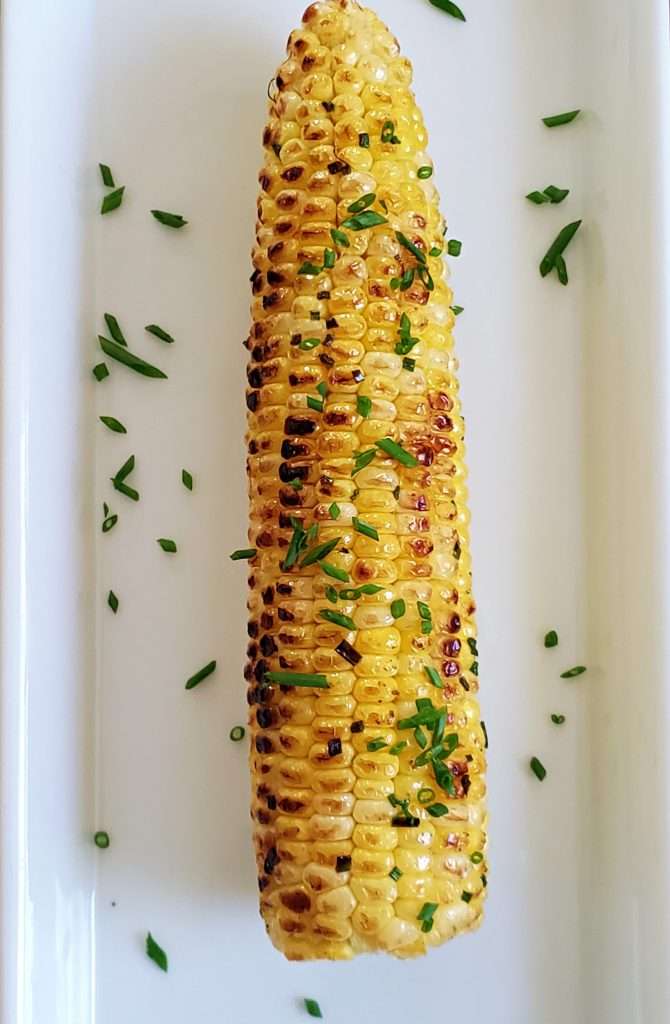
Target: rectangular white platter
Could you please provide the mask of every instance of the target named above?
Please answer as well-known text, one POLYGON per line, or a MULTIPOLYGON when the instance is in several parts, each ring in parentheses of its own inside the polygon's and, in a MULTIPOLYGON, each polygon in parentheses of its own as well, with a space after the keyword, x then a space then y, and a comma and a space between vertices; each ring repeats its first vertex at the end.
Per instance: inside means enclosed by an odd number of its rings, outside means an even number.
POLYGON ((456 329, 468 439, 483 708, 490 735, 490 896, 483 928, 413 963, 366 957, 349 964, 288 964, 269 946, 259 916, 247 810, 249 786, 244 745, 228 742, 230 727, 244 720, 245 568, 226 557, 245 542, 244 379, 250 264, 266 85, 302 12, 299 3, 256 0, 4 0, 2 20, 2 350, 0 461, 2 836, 0 927, 2 1024, 260 1024, 304 1021, 303 995, 318 999, 329 1022, 452 1020, 516 1024, 664 1024, 670 1017, 668 835, 668 496, 668 13, 664 0, 464 0, 465 25, 419 0, 376 0, 413 62, 449 228, 465 245, 452 274, 457 302, 466 307, 456 329), (107 310, 118 316, 134 348, 169 372, 168 382, 147 381, 115 366, 109 380, 95 385, 96 338, 107 310), (579 216, 585 222, 567 253, 571 285, 539 277, 538 260, 560 227, 579 216), (127 195, 120 211, 101 219, 97 161, 109 163, 127 195), (136 506, 113 493, 108 479, 132 452, 142 501, 136 506), (551 183, 572 188, 561 207, 533 207, 523 195, 551 183), (142 953, 147 929, 170 953, 170 973, 163 975, 142 953), (151 206, 182 211, 191 223, 173 234, 151 221, 151 206), (217 676, 188 694, 183 681, 210 657, 218 660, 217 676), (548 131, 539 117, 577 106, 585 112, 572 126, 548 131), (142 332, 149 321, 167 325, 177 343, 165 347, 142 332), (104 412, 125 421, 129 435, 111 435, 96 420, 104 412), (105 499, 121 517, 112 534, 99 533, 105 499), (96 851, 90 836, 97 827, 111 832, 111 849, 96 851), (545 652, 541 636, 552 626, 560 632, 560 648, 545 652), (548 766, 543 785, 527 769, 534 753, 548 766), (587 675, 567 684, 558 673, 580 661, 587 675), (178 539, 176 558, 159 551, 158 536, 178 539), (182 466, 196 477, 193 495, 180 485, 182 466), (110 587, 122 601, 116 618, 105 605, 110 587), (551 711, 568 717, 560 730, 549 722, 551 711))

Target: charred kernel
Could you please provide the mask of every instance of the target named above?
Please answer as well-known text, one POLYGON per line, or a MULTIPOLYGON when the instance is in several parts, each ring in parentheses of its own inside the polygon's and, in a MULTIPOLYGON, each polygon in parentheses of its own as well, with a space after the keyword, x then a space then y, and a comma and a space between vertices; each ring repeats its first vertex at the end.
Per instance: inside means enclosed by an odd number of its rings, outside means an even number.
POLYGON ((274 589, 272 586, 268 586, 263 590, 262 595, 262 599, 264 604, 272 604, 274 597, 274 589))
POLYGON ((331 758, 336 757, 342 753, 342 742, 340 738, 334 738, 329 740, 327 744, 328 756, 331 758))
POLYGON ((326 329, 330 330, 338 327, 338 322, 336 318, 330 318, 326 319, 326 329))
POLYGON ((359 733, 363 732, 364 728, 364 723, 362 720, 358 720, 351 723, 350 729, 351 733, 359 733))
POLYGON ((270 794, 266 798, 267 805, 268 809, 272 811, 276 810, 277 806, 277 801, 275 796, 270 794))
POLYGON ((260 728, 268 728, 272 726, 274 720, 274 716, 272 710, 268 708, 258 708, 256 715, 256 719, 260 728))
POLYGON ((274 748, 271 740, 263 736, 258 736, 255 741, 255 745, 256 751, 260 754, 267 754, 272 753, 274 748))
POLYGON ((351 664, 355 665, 359 663, 362 657, 362 655, 355 650, 352 645, 345 640, 342 640, 335 649, 338 654, 351 664))
POLYGON ((260 648, 261 652, 264 656, 269 657, 276 653, 278 649, 274 639, 268 635, 264 635, 260 641, 260 648))
POLYGON ((284 433, 291 435, 305 436, 313 433, 317 428, 317 424, 315 420, 307 417, 290 416, 286 418, 284 425, 284 433))
POLYGON ((267 853, 264 862, 264 870, 267 875, 271 875, 279 861, 279 857, 276 849, 273 845, 267 853))
POLYGON ((351 856, 347 855, 339 855, 336 859, 336 872, 341 873, 351 870, 352 862, 351 856))

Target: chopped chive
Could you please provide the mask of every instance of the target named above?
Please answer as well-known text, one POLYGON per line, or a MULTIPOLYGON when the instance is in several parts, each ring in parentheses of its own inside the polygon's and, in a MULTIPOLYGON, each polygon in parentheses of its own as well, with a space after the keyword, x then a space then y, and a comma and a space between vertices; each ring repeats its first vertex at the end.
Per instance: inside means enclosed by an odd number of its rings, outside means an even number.
POLYGON ((357 395, 357 412, 364 418, 368 418, 372 409, 372 401, 368 396, 357 395))
POLYGON ((424 252, 410 240, 401 232, 396 231, 395 236, 398 242, 405 248, 412 253, 420 263, 425 264, 426 260, 426 256, 424 252))
POLYGON ((102 336, 99 336, 99 343, 104 353, 144 376, 152 378, 167 379, 167 375, 160 370, 136 356, 123 346, 102 336))
POLYGON ((544 644, 545 648, 553 648, 557 646, 559 641, 558 635, 555 630, 551 630, 545 634, 544 640, 544 644))
POLYGON ((365 468, 372 462, 376 455, 376 451, 374 448, 363 452, 357 452, 354 456, 354 468, 352 471, 352 476, 354 476, 363 469, 365 468))
POLYGON ((551 722, 557 725, 561 725, 565 723, 566 719, 565 715, 561 714, 551 714, 551 722))
POLYGON ((174 343, 174 339, 171 335, 158 325, 154 324, 145 325, 145 331, 151 334, 166 343, 170 344, 174 343))
POLYGON ((186 690, 191 690, 197 686, 215 671, 217 664, 216 660, 213 660, 202 668, 187 680, 185 687, 186 690))
POLYGON ((299 348, 303 351, 308 351, 313 349, 321 343, 321 339, 314 337, 306 338, 301 340, 299 344, 299 348))
POLYGON ((568 196, 570 189, 561 189, 555 186, 551 185, 544 189, 544 194, 552 204, 559 204, 568 196))
POLYGON ((463 902, 468 903, 470 902, 472 898, 472 894, 466 891, 462 891, 461 898, 463 902))
POLYGON ((456 257, 460 256, 462 249, 462 242, 456 239, 450 239, 447 244, 447 250, 449 255, 456 257))
POLYGON ((397 866, 394 866, 389 873, 389 877, 394 881, 398 881, 402 877, 403 873, 397 866))
POLYGON ((350 575, 344 570, 330 563, 324 561, 320 561, 319 566, 325 574, 341 582, 350 582, 350 575))
POLYGON ((102 524, 102 532, 107 533, 111 531, 118 522, 118 515, 114 514, 105 518, 102 524))
POLYGON ((300 563, 301 568, 306 567, 322 560, 335 549, 342 539, 338 537, 309 549, 302 559, 300 563))
POLYGON ((94 835, 94 842, 97 847, 101 849, 105 849, 109 848, 110 844, 110 838, 109 834, 105 831, 97 831, 94 835))
POLYGON ((416 918, 420 921, 424 921, 431 918, 438 908, 438 903, 425 902, 416 918))
POLYGON ((559 282, 563 285, 567 285, 569 281, 567 267, 564 257, 560 254, 555 257, 555 267, 559 282))
POLYGON ((485 749, 488 749, 489 744, 488 735, 487 729, 484 720, 481 720, 480 724, 484 738, 485 744, 485 749))
POLYGON ((537 205, 540 205, 551 202, 550 201, 549 197, 542 192, 538 191, 533 191, 525 196, 528 200, 537 205))
POLYGON ((232 728, 229 734, 229 738, 234 742, 240 742, 244 738, 246 731, 244 727, 239 725, 232 728))
POLYGON ((411 468, 419 465, 418 460, 411 454, 390 438, 384 438, 375 442, 376 447, 405 466, 411 468))
POLYGON ((296 491, 300 491, 303 489, 303 485, 302 481, 298 478, 292 478, 288 483, 290 487, 296 491))
POLYGON ((457 19, 465 22, 466 20, 465 16, 460 8, 450 0, 430 0, 430 3, 434 6, 457 19))
POLYGON ((185 488, 190 491, 194 491, 193 490, 194 483, 192 474, 186 469, 182 469, 181 476, 182 483, 185 488))
POLYGON ((314 321, 318 321, 321 319, 319 310, 313 310, 315 311, 310 311, 310 320, 314 321))
POLYGON ((449 813, 449 810, 447 806, 440 802, 435 802, 426 807, 427 812, 431 817, 438 818, 443 816, 449 813))
POLYGON ((332 250, 327 247, 324 251, 324 261, 323 265, 324 269, 331 269, 335 266, 336 260, 336 253, 332 250))
POLYGON ((464 310, 464 307, 456 305, 451 307, 450 307, 455 316, 459 316, 464 310))
POLYGON ((125 185, 104 196, 102 202, 100 212, 102 216, 120 207, 122 203, 125 189, 125 185))
POLYGON ((554 115, 541 118, 543 122, 547 127, 554 127, 570 123, 581 113, 580 109, 578 109, 554 115))
POLYGON ((368 133, 359 133, 359 146, 362 148, 370 148, 370 138, 368 133))
POLYGON ((312 396, 307 396, 307 407, 312 410, 322 413, 324 410, 324 401, 320 399, 317 399, 312 396))
POLYGON ((166 538, 157 539, 157 541, 163 551, 167 553, 177 553, 177 546, 173 539, 166 538))
POLYGON ((476 640, 472 637, 467 638, 467 643, 471 653, 476 657, 478 656, 478 649, 476 640))
POLYGON ((305 687, 324 688, 330 688, 325 675, 321 674, 294 673, 285 671, 265 672, 265 681, 274 682, 281 685, 305 687))
POLYGON ((579 676, 587 671, 587 668, 584 666, 578 665, 560 674, 560 678, 566 679, 570 679, 579 676))
POLYGON ((118 610, 119 604, 118 598, 111 589, 108 594, 107 601, 108 605, 114 614, 116 614, 118 610))
POLYGON ((367 750, 370 752, 376 752, 388 746, 388 743, 384 740, 380 738, 372 740, 367 743, 367 750))
POLYGON ((337 520, 341 514, 341 510, 339 505, 334 501, 329 507, 329 514, 333 520, 337 520))
POLYGON ((429 251, 429 256, 436 258, 441 256, 443 252, 443 249, 433 246, 429 251))
POLYGON ((382 125, 381 142, 385 144, 399 144, 401 140, 397 136, 395 132, 395 126, 393 121, 388 120, 382 125))
POLYGON ((158 945, 149 931, 146 938, 146 954, 163 972, 168 972, 168 957, 164 950, 158 945))
POLYGON ((150 210, 152 216, 160 223, 171 228, 179 229, 186 225, 188 221, 184 219, 182 215, 172 213, 160 210, 150 210))
POLYGON ((390 286, 392 290, 396 290, 400 288, 401 282, 400 278, 395 277, 390 279, 390 286))
POLYGON ((340 247, 350 247, 350 242, 348 236, 343 232, 337 229, 333 228, 330 233, 333 243, 340 247))
POLYGON ((336 604, 338 600, 338 596, 337 592, 335 588, 331 586, 327 586, 325 589, 325 596, 328 601, 333 604, 336 604))
POLYGON ((417 172, 417 177, 422 180, 429 179, 433 174, 433 170, 432 166, 425 165, 419 168, 417 172))
POLYGON ((429 804, 434 800, 436 795, 434 791, 428 787, 423 787, 418 791, 417 798, 419 803, 425 805, 429 804))
POLYGON ((415 741, 417 745, 423 749, 427 746, 427 741, 426 737, 421 728, 417 726, 414 730, 413 735, 415 741))
POLYGON ((92 373, 96 380, 99 382, 103 380, 109 376, 109 372, 108 368, 104 362, 98 364, 93 368, 92 373))
POLYGON ((113 482, 123 482, 133 471, 135 467, 135 456, 131 455, 117 472, 112 479, 113 482))
POLYGON ((540 782, 545 779, 547 772, 541 761, 536 757, 532 757, 530 761, 530 767, 533 772, 540 782))
POLYGON ((360 533, 374 540, 379 540, 379 535, 377 530, 372 526, 359 519, 358 517, 353 517, 352 521, 355 531, 360 533))
POLYGON ((422 265, 417 268, 417 273, 421 282, 429 292, 433 291, 435 286, 433 278, 427 267, 422 265))
POLYGON ((405 615, 406 611, 406 602, 402 599, 397 599, 392 602, 390 610, 392 615, 394 619, 398 619, 405 615))
POLYGON ((477 865, 483 862, 484 856, 481 851, 476 851, 471 854, 470 859, 473 864, 477 865))
POLYGON ((321 381, 316 387, 317 392, 325 399, 328 394, 328 387, 326 381, 321 381))
POLYGON ((393 281, 397 281, 397 285, 395 287, 400 289, 402 291, 407 291, 412 285, 415 279, 416 269, 413 267, 409 267, 399 279, 392 279, 391 286, 394 287, 393 281))
POLYGON ((290 519, 293 527, 293 532, 282 567, 283 570, 287 571, 296 563, 300 552, 307 542, 306 535, 299 520, 295 519, 290 519))
POLYGON ((114 432, 122 434, 126 434, 128 429, 116 418, 108 416, 100 416, 99 419, 108 429, 114 432))
POLYGON ((376 201, 376 194, 372 193, 368 193, 358 199, 347 207, 348 212, 354 214, 358 214, 364 211, 376 201))
POLYGON ((582 221, 578 220, 567 225, 561 230, 547 251, 540 264, 540 272, 543 277, 547 276, 556 266, 557 258, 561 256, 576 233, 581 225, 582 221))
POLYGON ((434 666, 430 665, 424 666, 424 671, 432 685, 439 689, 443 688, 443 684, 437 671, 434 666))
POLYGON ((134 501, 139 501, 140 496, 138 491, 125 483, 121 480, 111 479, 115 490, 134 501))
POLYGON ((341 226, 350 230, 359 231, 371 228, 380 225, 388 223, 387 218, 371 210, 366 210, 362 213, 351 217, 344 221, 341 226))
POLYGON ((305 261, 298 270, 298 276, 319 276, 322 272, 323 268, 309 261, 305 261))
POLYGON ((117 319, 112 314, 106 313, 104 315, 104 320, 113 339, 118 344, 127 348, 127 342, 124 336, 117 319))
POLYGON ((304 1001, 306 1012, 312 1017, 321 1019, 323 1016, 319 1003, 315 1000, 310 998, 305 998, 304 1001))
POLYGON ((408 741, 404 740, 401 740, 389 748, 389 753, 395 756, 399 755, 408 745, 408 741))
POLYGON ((255 558, 257 554, 257 549, 240 549, 236 550, 229 556, 231 560, 235 561, 240 560, 249 560, 255 558))
POLYGON ((417 600, 417 610, 421 619, 423 620, 432 621, 432 615, 430 607, 424 602, 417 600))
POLYGON ((350 631, 356 631, 356 626, 352 619, 348 616, 333 610, 325 609, 319 612, 320 617, 325 621, 342 627, 350 631))
POLYGON ((99 167, 103 184, 105 187, 114 188, 115 184, 111 170, 109 166, 101 163, 100 162, 99 167))

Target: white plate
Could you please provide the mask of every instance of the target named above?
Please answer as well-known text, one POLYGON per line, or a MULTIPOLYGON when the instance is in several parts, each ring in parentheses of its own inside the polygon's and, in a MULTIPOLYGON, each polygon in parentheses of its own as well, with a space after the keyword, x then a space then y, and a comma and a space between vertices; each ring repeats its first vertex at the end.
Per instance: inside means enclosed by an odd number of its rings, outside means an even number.
POLYGON ((2 666, 2 1024, 259 1023, 305 1020, 301 996, 318 998, 329 1021, 402 1021, 435 1016, 509 1024, 665 1024, 668 1005, 668 872, 667 655, 668 553, 664 538, 668 503, 667 327, 668 27, 664 1, 462 0, 470 20, 463 26, 420 0, 377 0, 415 65, 417 94, 425 110, 445 213, 465 251, 453 269, 458 302, 466 307, 457 330, 469 440, 476 591, 480 607, 482 699, 490 734, 491 882, 485 927, 416 963, 364 958, 351 964, 289 965, 269 946, 259 918, 247 812, 249 787, 244 746, 228 742, 229 727, 244 719, 244 568, 226 556, 245 541, 244 378, 251 245, 266 84, 301 13, 299 4, 220 0, 70 0, 68 5, 6 0, 3 13, 2 666), (134 347, 169 372, 169 382, 147 381, 117 367, 100 386, 89 376, 104 311, 116 313, 134 347), (585 224, 568 251, 570 286, 539 278, 536 264, 559 227, 581 215, 585 224), (122 210, 100 219, 99 160, 128 188, 122 210), (111 491, 108 479, 132 451, 142 500, 136 507, 111 491), (552 183, 573 189, 559 208, 534 208, 522 196, 552 183), (170 954, 171 972, 163 976, 143 955, 148 928, 170 954), (182 211, 192 223, 172 234, 147 215, 153 206, 182 211), (547 131, 538 118, 577 105, 586 111, 571 127, 547 131), (217 676, 187 695, 183 680, 211 657, 219 661, 217 676), (143 324, 163 323, 178 339, 171 348, 144 335, 143 324), (129 435, 113 436, 95 421, 102 412, 124 420, 129 435), (114 532, 100 536, 102 500, 121 515, 114 532), (590 670, 579 682, 563 683, 558 671, 583 660, 590 670), (540 755, 550 772, 541 786, 527 769, 529 755, 540 755), (101 853, 90 842, 95 827, 111 831, 112 847, 101 853), (546 653, 540 639, 550 626, 561 632, 560 649, 546 653), (161 535, 178 540, 178 556, 164 555, 154 541, 161 535), (122 601, 116 618, 104 604, 110 586, 122 601), (179 483, 182 466, 196 476, 193 495, 179 483), (563 729, 548 722, 552 710, 567 714, 563 729))

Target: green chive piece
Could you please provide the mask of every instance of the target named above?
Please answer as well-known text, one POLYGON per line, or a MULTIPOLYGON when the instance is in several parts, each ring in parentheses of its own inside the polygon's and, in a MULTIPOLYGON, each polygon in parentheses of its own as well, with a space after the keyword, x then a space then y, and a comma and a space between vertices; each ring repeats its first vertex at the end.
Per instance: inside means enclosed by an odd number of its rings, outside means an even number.
POLYGON ((337 592, 335 588, 331 586, 327 586, 325 589, 325 596, 328 601, 333 604, 336 604, 338 600, 338 596, 337 592))
POLYGON ((577 109, 559 114, 545 117, 542 118, 543 123, 548 127, 560 126, 572 122, 580 114, 581 110, 577 109))
POLYGON ((318 321, 321 319, 320 314, 318 310, 313 310, 315 311, 310 311, 310 320, 314 321, 318 321))
POLYGON ((336 260, 336 253, 332 250, 327 247, 324 251, 324 261, 323 265, 324 269, 331 269, 335 266, 336 260))
POLYGON ((327 575, 341 582, 350 582, 350 576, 346 571, 330 563, 324 561, 320 561, 319 565, 323 572, 327 575))
POLYGON ((372 401, 368 396, 357 395, 357 412, 364 418, 368 418, 372 410, 372 401))
POLYGON ((99 336, 99 342, 102 350, 107 355, 142 375, 147 377, 161 379, 167 379, 167 375, 160 370, 136 356, 123 346, 102 336, 99 336))
POLYGON ((166 538, 157 539, 157 541, 163 551, 167 553, 177 553, 177 546, 174 540, 166 538))
POLYGON ((533 203, 537 205, 540 205, 551 202, 550 201, 549 197, 542 192, 538 191, 534 191, 526 195, 526 198, 533 203))
POLYGON ((388 746, 387 742, 381 738, 377 738, 368 742, 367 747, 368 752, 376 752, 388 746))
POLYGON ((115 490, 127 497, 136 502, 140 500, 140 496, 138 491, 120 480, 111 479, 115 490))
POLYGON ((390 280, 390 286, 392 290, 396 290, 400 288, 401 282, 400 278, 395 277, 390 280))
POLYGON ((560 678, 567 679, 574 678, 581 675, 587 671, 587 668, 584 666, 578 665, 560 674, 560 678))
POLYGON ((387 218, 371 210, 366 210, 362 213, 351 217, 344 221, 341 226, 344 228, 355 231, 359 231, 375 227, 376 226, 388 223, 387 218))
POLYGON ((449 813, 449 810, 447 806, 440 802, 435 802, 426 807, 427 813, 434 818, 439 818, 449 813))
POLYGON ((385 144, 399 144, 401 140, 397 136, 395 133, 395 126, 393 121, 388 120, 382 125, 381 142, 385 144))
POLYGON ((472 898, 472 894, 466 891, 462 891, 461 897, 462 901, 468 903, 470 902, 472 898))
POLYGON ((110 188, 115 188, 115 184, 111 170, 109 166, 101 163, 99 165, 102 181, 104 186, 110 188))
POLYGON ((294 478, 288 482, 290 487, 296 491, 300 491, 303 489, 303 485, 302 481, 298 478, 294 478))
POLYGON ((105 518, 102 525, 102 533, 108 533, 114 528, 118 521, 118 515, 114 514, 105 518))
POLYGON ((578 220, 567 225, 561 230, 547 251, 540 264, 540 272, 543 277, 547 276, 556 266, 557 257, 561 256, 576 233, 581 225, 582 221, 578 220))
POLYGON ((321 343, 321 339, 314 337, 306 338, 301 340, 299 344, 299 348, 303 351, 309 351, 315 348, 321 343))
POLYGON ((389 753, 395 756, 399 755, 408 745, 408 741, 404 740, 401 740, 389 748, 389 753))
POLYGON ((426 603, 421 601, 417 601, 417 610, 421 619, 423 620, 432 621, 432 615, 430 607, 426 603))
POLYGON ((123 482, 133 471, 135 467, 135 456, 131 455, 117 472, 112 479, 113 482, 123 482))
POLYGON ((99 419, 107 428, 113 432, 124 434, 128 433, 126 427, 116 418, 108 416, 100 416, 99 419))
POLYGON ((216 660, 213 660, 188 679, 185 685, 185 690, 191 690, 197 686, 214 672, 217 666, 216 660))
POLYGON ((112 314, 106 313, 104 315, 104 320, 113 339, 118 344, 127 347, 127 342, 124 336, 117 319, 112 314))
POLYGON ((406 611, 406 602, 402 599, 397 599, 392 602, 390 610, 392 615, 394 619, 398 619, 405 615, 406 611))
POLYGON ((443 688, 443 684, 438 672, 433 665, 424 665, 424 671, 432 685, 439 689, 443 688))
POLYGON ((539 781, 543 781, 547 775, 547 771, 541 761, 536 757, 532 757, 530 761, 530 767, 533 772, 539 781))
POLYGON ((116 614, 118 610, 119 605, 119 601, 117 597, 111 589, 108 594, 107 601, 108 605, 114 614, 116 614))
POLYGON ((246 731, 244 727, 239 725, 232 728, 229 734, 229 738, 234 742, 240 742, 244 738, 246 731))
POLYGON ((326 676, 322 674, 315 674, 295 673, 283 671, 265 673, 265 681, 274 682, 280 685, 321 688, 320 689, 330 688, 326 676))
POLYGON ((459 316, 464 310, 464 307, 456 305, 457 306, 454 306, 450 307, 455 316, 459 316))
POLYGON ((306 1012, 312 1017, 321 1019, 323 1016, 319 1003, 315 1000, 310 998, 305 998, 304 1001, 306 1012))
POLYGON ((466 20, 465 16, 460 8, 450 0, 429 0, 432 5, 459 20, 465 22, 466 20))
POLYGON ((339 506, 335 501, 329 507, 329 513, 332 519, 335 520, 339 519, 341 514, 341 510, 339 506))
POLYGON ((426 262, 426 256, 424 252, 407 238, 403 233, 396 231, 395 236, 398 242, 405 248, 412 253, 420 263, 425 264, 426 262))
POLYGON ((547 197, 552 204, 559 204, 569 195, 570 189, 561 189, 555 186, 551 185, 545 189, 543 194, 547 197))
POLYGON ((181 474, 181 478, 183 486, 188 490, 192 492, 193 491, 194 483, 192 474, 186 469, 182 469, 181 474))
POLYGON ((420 804, 426 805, 431 803, 435 798, 435 792, 428 787, 422 787, 417 794, 417 798, 420 804))
POLYGON ((335 538, 331 540, 309 549, 302 559, 300 563, 301 568, 303 568, 325 559, 328 554, 335 549, 340 542, 341 538, 335 538))
POLYGON ((433 168, 427 165, 419 168, 417 172, 417 177, 422 180, 429 179, 433 174, 433 168))
POLYGON ((318 613, 323 620, 342 627, 350 631, 356 631, 356 626, 352 619, 348 616, 338 612, 328 609, 324 609, 318 613))
POLYGON ((151 334, 166 343, 173 344, 175 339, 171 335, 158 325, 154 324, 145 325, 145 331, 151 334))
POLYGON ((100 211, 101 215, 104 215, 115 210, 121 206, 125 189, 125 186, 124 186, 108 194, 103 198, 100 211))
POLYGON ((355 531, 370 538, 379 541, 379 536, 378 532, 375 528, 356 517, 352 517, 352 521, 355 531))
POLYGON ((384 438, 375 442, 376 447, 405 466, 411 468, 419 465, 418 460, 411 454, 390 438, 384 438))
POLYGON ((337 229, 333 228, 330 233, 333 242, 336 246, 343 247, 350 247, 350 242, 348 236, 343 232, 337 229))
POLYGON ((416 365, 416 360, 408 357, 403 357, 403 368, 409 372, 414 372, 416 365))
POLYGON ((425 749, 427 744, 427 740, 421 728, 417 726, 414 730, 413 734, 415 741, 420 748, 425 749))
POLYGON ((229 556, 231 561, 248 560, 255 558, 257 553, 257 549, 240 549, 236 550, 229 556))
POLYGON ((317 392, 325 399, 328 394, 328 387, 326 381, 321 381, 316 387, 317 392))
POLYGON ((146 954, 163 972, 168 972, 168 958, 165 952, 156 942, 149 931, 146 938, 146 954))
POLYGON ((298 275, 305 276, 317 276, 322 273, 323 268, 311 262, 307 261, 302 264, 298 271, 298 275))
POLYGON ((473 864, 477 865, 483 862, 484 858, 483 852, 476 851, 471 854, 470 859, 473 864))
POLYGON ((365 468, 372 462, 376 455, 376 451, 374 448, 363 452, 359 452, 354 455, 354 468, 351 475, 354 476, 363 469, 365 468))
POLYGON ((370 138, 368 133, 359 133, 359 146, 362 148, 370 148, 370 138))
POLYGON ((551 714, 551 721, 556 725, 561 725, 565 723, 566 719, 565 715, 561 714, 551 714))
POLYGON ((97 831, 94 835, 94 842, 97 847, 101 849, 105 849, 109 848, 110 844, 110 838, 109 834, 105 831, 97 831))
POLYGON ((389 873, 389 877, 394 881, 398 881, 402 876, 403 872, 395 865, 389 873))
POLYGON ((172 213, 160 210, 150 210, 152 216, 160 223, 171 228, 179 229, 186 225, 188 221, 184 219, 182 215, 172 213))
POLYGON ((462 242, 456 239, 452 239, 448 241, 447 247, 448 255, 456 257, 460 256, 462 249, 462 242))
POLYGON ((566 264, 563 255, 557 255, 555 261, 555 267, 559 281, 564 286, 568 284, 568 273, 566 264))
POLYGON ((397 287, 402 291, 407 291, 412 285, 414 281, 417 270, 412 267, 405 271, 400 279, 392 279, 391 285, 393 286, 393 280, 397 280, 397 287))
POLYGON ((324 410, 324 404, 323 400, 317 399, 311 396, 307 396, 307 407, 314 411, 322 413, 324 410))
POLYGON ((98 364, 94 367, 92 371, 93 375, 98 382, 103 380, 110 375, 108 368, 104 362, 98 364))
POLYGON ((424 921, 430 919, 438 908, 438 903, 425 902, 417 916, 417 920, 424 921))
POLYGON ((553 648, 558 646, 559 640, 557 632, 555 630, 551 630, 545 634, 544 640, 544 644, 545 648, 553 648))
POLYGON ((376 194, 372 193, 368 193, 349 205, 347 209, 349 213, 356 214, 361 213, 374 203, 376 199, 376 194))

